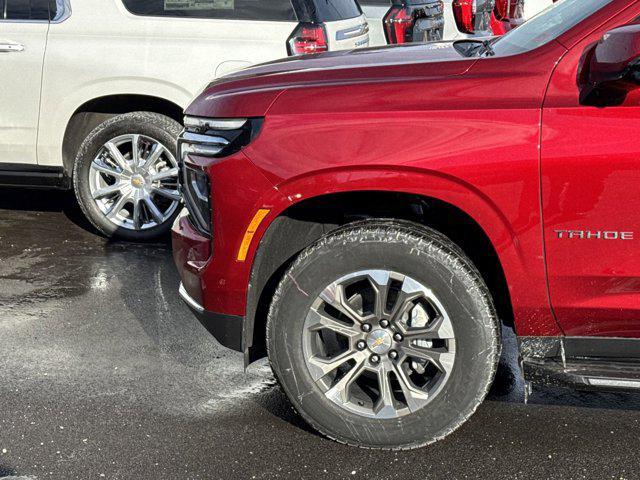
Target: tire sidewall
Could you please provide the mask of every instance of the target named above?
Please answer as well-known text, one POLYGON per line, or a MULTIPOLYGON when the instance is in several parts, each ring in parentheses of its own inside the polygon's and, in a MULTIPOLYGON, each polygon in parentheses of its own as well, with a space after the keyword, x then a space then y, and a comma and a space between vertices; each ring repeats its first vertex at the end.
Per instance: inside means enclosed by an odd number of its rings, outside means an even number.
POLYGON ((276 294, 269 317, 269 353, 273 368, 294 405, 310 423, 331 438, 368 447, 396 447, 409 448, 430 443, 444 437, 465 421, 484 398, 492 380, 499 355, 495 314, 479 275, 465 258, 451 246, 443 245, 438 236, 421 236, 402 228, 388 229, 365 228, 357 231, 339 233, 321 241, 304 253, 287 274, 276 294), (342 276, 358 271, 381 268, 407 275, 430 289, 442 303, 452 321, 456 340, 456 357, 450 377, 435 397, 418 412, 393 419, 372 419, 357 415, 340 407, 328 399, 313 382, 305 363, 302 347, 303 324, 308 310, 324 288, 342 276))
POLYGON ((75 162, 73 176, 74 188, 78 202, 85 215, 94 226, 103 234, 108 237, 114 237, 131 241, 147 241, 156 239, 169 231, 175 219, 180 212, 180 208, 168 219, 163 224, 144 231, 133 231, 118 226, 109 221, 95 203, 92 197, 89 185, 89 176, 91 165, 101 148, 109 141, 119 136, 129 134, 140 134, 151 138, 161 143, 177 158, 177 138, 182 128, 180 124, 164 115, 147 112, 137 112, 114 116, 97 126, 82 143, 75 162))

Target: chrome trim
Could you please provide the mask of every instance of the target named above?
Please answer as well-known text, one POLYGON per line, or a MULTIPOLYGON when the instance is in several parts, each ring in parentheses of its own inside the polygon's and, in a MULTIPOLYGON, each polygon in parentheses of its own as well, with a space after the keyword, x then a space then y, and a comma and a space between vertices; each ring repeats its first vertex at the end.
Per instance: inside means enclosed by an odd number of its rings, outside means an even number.
POLYGON ((620 379, 596 378, 587 378, 587 383, 592 386, 608 387, 627 388, 640 389, 640 380, 620 379))
POLYGON ((212 157, 219 154, 231 143, 226 139, 222 137, 216 136, 203 135, 184 131, 179 138, 179 142, 180 150, 179 154, 181 160, 184 160, 185 156, 189 154, 194 154, 200 156, 208 156, 212 157))
POLYGON ((369 26, 366 22, 357 26, 341 30, 336 33, 336 40, 340 41, 344 40, 348 40, 356 37, 365 35, 369 33, 369 26))
POLYGON ((213 136, 194 133, 186 131, 180 136, 181 140, 188 143, 192 142, 200 144, 206 144, 221 145, 225 146, 229 144, 229 142, 226 138, 218 136, 213 136))
POLYGON ((242 128, 247 122, 247 118, 229 119, 224 119, 189 116, 184 116, 184 124, 186 128, 214 130, 236 130, 242 128))
POLYGON ((17 43, 0 43, 0 53, 17 53, 22 52, 25 50, 25 46, 21 44, 17 43))
POLYGON ((184 302, 188 304, 191 308, 195 310, 199 313, 203 313, 205 308, 195 301, 187 292, 183 284, 181 282, 179 288, 179 293, 184 302))
POLYGON ((185 143, 181 143, 181 159, 184 159, 186 155, 190 154, 194 154, 198 156, 216 156, 223 150, 226 145, 217 145, 213 146, 207 145, 201 145, 185 143))

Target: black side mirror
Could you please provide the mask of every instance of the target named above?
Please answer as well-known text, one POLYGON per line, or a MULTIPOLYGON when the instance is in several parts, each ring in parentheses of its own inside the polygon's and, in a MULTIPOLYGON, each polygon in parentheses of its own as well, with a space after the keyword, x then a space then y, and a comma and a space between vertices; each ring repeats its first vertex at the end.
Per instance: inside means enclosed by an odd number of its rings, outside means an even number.
POLYGON ((640 25, 627 25, 607 32, 595 46, 591 46, 589 50, 583 57, 583 63, 581 79, 581 101, 588 104, 593 103, 597 104, 609 101, 609 104, 618 104, 622 103, 628 92, 640 86, 640 25))

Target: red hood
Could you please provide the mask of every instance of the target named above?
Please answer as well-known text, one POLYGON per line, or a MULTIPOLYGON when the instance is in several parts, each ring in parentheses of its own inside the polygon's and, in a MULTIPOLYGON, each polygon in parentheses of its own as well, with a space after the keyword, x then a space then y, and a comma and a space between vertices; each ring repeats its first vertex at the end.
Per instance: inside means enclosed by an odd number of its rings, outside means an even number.
POLYGON ((284 59, 251 67, 212 82, 185 112, 190 115, 212 117, 251 117, 264 116, 272 103, 282 91, 291 88, 312 87, 382 81, 396 81, 422 79, 437 79, 464 74, 478 59, 463 57, 453 46, 453 42, 438 42, 426 44, 411 44, 344 51, 284 59))

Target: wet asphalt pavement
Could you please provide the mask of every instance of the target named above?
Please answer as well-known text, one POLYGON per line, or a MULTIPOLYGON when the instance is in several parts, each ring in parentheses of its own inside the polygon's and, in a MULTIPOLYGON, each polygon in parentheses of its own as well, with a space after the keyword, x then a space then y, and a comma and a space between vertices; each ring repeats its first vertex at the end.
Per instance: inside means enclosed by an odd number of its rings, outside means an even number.
POLYGON ((179 479, 364 478, 371 479, 484 478, 535 479, 553 478, 640 479, 640 394, 576 393, 558 390, 536 390, 525 406, 511 348, 497 386, 473 418, 449 438, 433 446, 411 452, 380 452, 355 449, 331 442, 313 433, 292 410, 274 382, 267 364, 253 365, 245 375, 241 355, 220 348, 182 303, 177 294, 178 280, 168 244, 136 245, 110 242, 90 231, 69 196, 60 193, 0 190, 0 479, 179 479))

